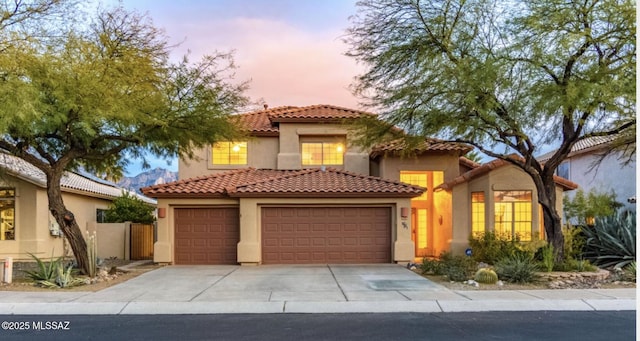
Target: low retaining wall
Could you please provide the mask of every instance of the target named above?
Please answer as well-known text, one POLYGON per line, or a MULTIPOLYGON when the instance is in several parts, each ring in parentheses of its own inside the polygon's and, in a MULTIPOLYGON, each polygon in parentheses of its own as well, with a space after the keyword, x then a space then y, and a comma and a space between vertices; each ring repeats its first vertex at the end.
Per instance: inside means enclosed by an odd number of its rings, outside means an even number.
POLYGON ((604 282, 610 277, 610 272, 600 268, 598 271, 592 272, 562 272, 540 273, 539 274, 542 280, 547 280, 549 288, 555 289, 564 288, 572 288, 591 287, 600 282, 604 282))

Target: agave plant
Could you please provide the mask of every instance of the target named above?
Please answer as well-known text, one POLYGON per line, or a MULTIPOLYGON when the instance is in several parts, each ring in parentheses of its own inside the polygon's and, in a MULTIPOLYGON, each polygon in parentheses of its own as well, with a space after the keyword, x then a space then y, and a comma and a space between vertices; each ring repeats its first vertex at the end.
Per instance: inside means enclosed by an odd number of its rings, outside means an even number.
POLYGON ((585 253, 584 257, 600 267, 610 267, 621 268, 635 261, 636 255, 636 223, 635 213, 630 212, 627 212, 607 217, 597 218, 593 227, 584 227, 583 230, 586 237, 585 253))
POLYGON ((36 262, 37 266, 37 270, 31 271, 25 271, 25 272, 29 278, 36 282, 41 281, 51 281, 55 279, 58 265, 62 262, 62 257, 55 259, 53 257, 53 249, 51 259, 49 262, 45 262, 36 256, 30 253, 28 253, 36 262))

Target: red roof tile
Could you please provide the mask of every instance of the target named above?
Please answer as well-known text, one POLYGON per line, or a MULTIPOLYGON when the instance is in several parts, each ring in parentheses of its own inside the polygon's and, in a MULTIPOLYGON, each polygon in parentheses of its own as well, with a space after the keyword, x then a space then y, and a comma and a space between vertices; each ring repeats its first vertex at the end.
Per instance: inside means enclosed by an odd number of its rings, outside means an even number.
POLYGON ((324 122, 328 121, 333 122, 348 119, 352 119, 360 117, 363 115, 374 115, 366 112, 330 105, 312 105, 312 106, 293 108, 289 110, 285 110, 269 114, 269 117, 272 122, 313 122, 320 121, 324 122))
MULTIPOLYGON (((436 187, 436 189, 450 190, 457 185, 471 180, 480 176, 488 173, 493 170, 508 165, 512 164, 502 159, 495 159, 493 161, 480 165, 469 171, 455 178, 436 187)), ((558 176, 554 176, 554 180, 556 184, 561 186, 566 190, 572 190, 578 188, 578 185, 564 178, 558 176)))
POLYGON ((329 168, 325 170, 319 169, 309 169, 283 175, 283 176, 256 182, 251 184, 241 185, 228 189, 228 194, 233 197, 250 196, 274 196, 297 197, 362 197, 413 197, 421 195, 426 189, 399 182, 329 168))
POLYGON ((372 114, 356 110, 329 105, 315 105, 303 107, 285 106, 261 110, 240 114, 235 116, 243 127, 249 131, 252 135, 263 136, 278 136, 279 130, 277 123, 284 122, 339 122, 345 119, 351 119, 356 118, 362 115, 372 115, 372 114))
POLYGON ((247 168, 194 178, 186 179, 168 183, 146 187, 141 189, 143 193, 151 197, 222 197, 226 196, 226 188, 241 184, 252 183, 260 180, 283 175, 288 172, 295 172, 293 171, 272 170, 247 168))
MULTIPOLYGON (((462 153, 467 153, 473 148, 467 144, 452 142, 448 142, 433 138, 425 138, 425 140, 412 148, 411 152, 418 153, 429 151, 458 151, 462 153)), ((371 157, 375 157, 384 155, 388 153, 396 153, 406 151, 407 147, 406 141, 400 139, 399 139, 374 146, 371 153, 371 157)))
POLYGON ((274 108, 261 110, 240 114, 233 117, 238 119, 242 127, 246 129, 254 135, 263 136, 278 136, 279 132, 278 127, 270 122, 269 115, 278 113, 282 111, 288 111, 298 108, 291 106, 283 106, 274 108))
POLYGON ((359 197, 363 198, 378 197, 413 197, 418 196, 424 192, 423 188, 389 180, 332 169, 323 170, 319 169, 289 170, 269 170, 248 168, 196 178, 177 181, 170 183, 142 188, 143 193, 151 197, 161 198, 166 197, 254 197, 359 197))

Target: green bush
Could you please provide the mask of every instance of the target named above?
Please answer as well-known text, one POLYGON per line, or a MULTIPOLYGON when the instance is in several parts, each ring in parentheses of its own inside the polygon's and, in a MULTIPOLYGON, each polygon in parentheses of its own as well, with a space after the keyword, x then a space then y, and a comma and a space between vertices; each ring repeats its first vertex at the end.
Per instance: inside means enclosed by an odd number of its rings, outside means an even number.
POLYGON ((585 242, 586 244, 586 238, 583 232, 583 228, 579 226, 566 225, 562 230, 563 235, 564 239, 564 252, 565 258, 570 259, 579 259, 583 257, 585 242))
POLYGON ((635 213, 629 212, 624 212, 610 217, 597 218, 593 227, 584 227, 583 231, 586 237, 584 257, 592 262, 592 263, 602 267, 611 267, 622 268, 634 262, 636 257, 636 224, 635 213))
POLYGON ((553 271, 555 260, 553 245, 549 244, 540 249, 541 257, 541 266, 544 271, 549 272, 553 271))
POLYGON ((443 252, 438 259, 434 259, 424 258, 421 268, 423 274, 446 275, 450 281, 464 281, 471 277, 475 270, 476 266, 476 262, 469 257, 460 255, 453 256, 451 253, 443 252))
POLYGON ((498 280, 498 276, 494 270, 487 268, 481 268, 476 272, 474 276, 474 280, 479 283, 488 284, 495 284, 498 280))
POLYGON ((516 283, 528 283, 533 282, 539 277, 536 273, 539 269, 538 265, 530 253, 522 252, 516 252, 516 253, 500 260, 495 264, 496 272, 500 278, 509 282, 516 283))
POLYGON ((564 211, 567 218, 568 219, 580 225, 590 225, 592 220, 592 219, 616 215, 616 210, 623 206, 623 205, 615 200, 616 197, 615 192, 603 193, 593 190, 585 194, 583 190, 579 189, 571 200, 568 196, 565 196, 563 201, 564 211))
POLYGON ((133 195, 126 192, 123 192, 122 196, 118 197, 110 204, 109 208, 105 213, 105 222, 110 223, 121 223, 127 221, 148 224, 153 223, 155 219, 153 215, 154 207, 146 203, 133 195))
POLYGON ((512 255, 519 251, 519 241, 508 236, 500 236, 493 232, 489 231, 476 238, 472 236, 469 240, 469 244, 472 250, 472 258, 478 262, 483 262, 491 264, 495 264, 498 260, 512 255))

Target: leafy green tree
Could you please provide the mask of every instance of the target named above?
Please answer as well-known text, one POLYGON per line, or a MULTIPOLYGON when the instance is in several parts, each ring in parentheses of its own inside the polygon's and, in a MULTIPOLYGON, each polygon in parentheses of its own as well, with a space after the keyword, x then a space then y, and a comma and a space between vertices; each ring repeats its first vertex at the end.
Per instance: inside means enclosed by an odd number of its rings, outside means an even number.
POLYGON ((105 213, 105 222, 110 223, 120 223, 128 221, 131 222, 148 224, 152 223, 156 220, 153 215, 154 207, 146 203, 140 199, 129 193, 123 191, 123 195, 117 198, 110 204, 109 208, 105 213))
POLYGON ((605 193, 601 193, 595 190, 592 190, 586 193, 580 188, 575 194, 573 198, 565 197, 563 203, 565 215, 568 219, 576 222, 580 225, 593 225, 596 218, 601 218, 615 215, 618 209, 624 206, 615 200, 616 196, 614 192, 605 193))
POLYGON ((363 144, 372 144, 393 134, 395 125, 405 129, 408 150, 418 140, 431 136, 471 144, 486 155, 508 161, 530 175, 537 189, 538 201, 542 206, 546 236, 553 245, 557 260, 563 260, 563 240, 561 218, 555 207, 557 198, 553 176, 558 166, 566 157, 575 143, 588 137, 614 135, 635 136, 636 29, 635 2, 631 0, 529 0, 513 1, 489 0, 362 0, 345 39, 350 46, 349 55, 369 67, 355 82, 353 91, 365 99, 367 104, 379 110, 386 124, 376 125, 367 121, 361 132, 363 144), (540 145, 559 141, 559 148, 544 165, 535 158, 540 145))
POLYGON ((148 153, 161 157, 192 157, 193 150, 219 140, 237 137, 238 131, 227 116, 246 103, 244 92, 247 83, 232 84, 233 59, 230 54, 216 53, 192 64, 185 58, 179 63, 172 63, 169 57, 171 49, 162 31, 155 27, 149 18, 118 8, 100 11, 90 24, 78 25, 55 38, 41 40, 27 39, 14 41, 6 46, 0 57, 0 109, 2 116, 0 127, 0 149, 30 162, 46 174, 49 209, 69 241, 80 268, 86 273, 89 266, 86 243, 74 216, 63 201, 59 183, 64 172, 81 167, 96 174, 119 175, 132 157, 142 157, 148 153))

